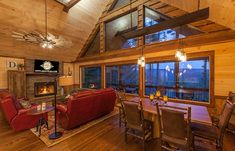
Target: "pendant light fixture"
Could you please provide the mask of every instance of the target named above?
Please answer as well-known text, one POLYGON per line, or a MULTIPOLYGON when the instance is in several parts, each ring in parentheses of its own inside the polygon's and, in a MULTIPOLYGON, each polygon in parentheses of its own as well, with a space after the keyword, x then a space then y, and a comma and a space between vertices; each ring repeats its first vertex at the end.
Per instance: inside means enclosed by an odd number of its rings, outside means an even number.
MULTIPOLYGON (((142 67, 145 67, 145 58, 143 54, 144 49, 144 45, 143 43, 141 50, 141 56, 138 58, 137 63, 139 65, 142 67)), ((130 0, 130 11, 132 8, 132 0, 130 0)), ((131 29, 132 27, 132 12, 131 14, 131 29)))
POLYGON ((144 45, 143 44, 141 51, 141 56, 138 58, 137 63, 139 65, 142 67, 145 67, 145 58, 143 54, 144 49, 144 45))
POLYGON ((47 0, 45 0, 45 34, 44 38, 40 44, 41 47, 46 48, 52 49, 54 46, 55 42, 51 40, 49 36, 48 35, 47 19, 48 16, 47 15, 47 0))
MULTIPOLYGON (((178 41, 179 41, 177 50, 176 51, 175 56, 177 59, 178 60, 182 62, 188 61, 187 60, 187 56, 183 49, 183 38, 178 37, 178 41)), ((180 27, 180 33, 178 34, 182 33, 181 30, 182 27, 180 27)))

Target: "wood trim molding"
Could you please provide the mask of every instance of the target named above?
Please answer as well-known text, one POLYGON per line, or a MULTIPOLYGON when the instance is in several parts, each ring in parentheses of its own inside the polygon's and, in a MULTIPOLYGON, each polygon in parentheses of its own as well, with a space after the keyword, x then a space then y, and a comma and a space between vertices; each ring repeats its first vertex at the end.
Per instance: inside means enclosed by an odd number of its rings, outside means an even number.
POLYGON ((228 96, 215 95, 214 98, 215 99, 226 100, 228 96))
POLYGON ((65 5, 63 10, 66 12, 68 12, 70 8, 71 8, 79 2, 81 0, 72 0, 67 4, 65 5))

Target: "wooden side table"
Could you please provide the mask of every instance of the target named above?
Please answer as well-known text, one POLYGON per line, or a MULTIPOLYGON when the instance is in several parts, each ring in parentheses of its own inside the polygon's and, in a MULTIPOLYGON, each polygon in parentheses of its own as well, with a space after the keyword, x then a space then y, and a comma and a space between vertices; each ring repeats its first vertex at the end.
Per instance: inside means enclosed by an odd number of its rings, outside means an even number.
POLYGON ((48 123, 47 121, 43 116, 44 113, 47 113, 55 109, 54 108, 53 106, 47 106, 45 110, 37 110, 37 108, 33 109, 27 112, 29 113, 26 114, 31 115, 35 115, 33 116, 39 115, 41 116, 37 125, 36 126, 36 132, 40 133, 38 135, 39 137, 41 134, 41 126, 43 126, 45 124, 47 127, 48 130, 48 123))

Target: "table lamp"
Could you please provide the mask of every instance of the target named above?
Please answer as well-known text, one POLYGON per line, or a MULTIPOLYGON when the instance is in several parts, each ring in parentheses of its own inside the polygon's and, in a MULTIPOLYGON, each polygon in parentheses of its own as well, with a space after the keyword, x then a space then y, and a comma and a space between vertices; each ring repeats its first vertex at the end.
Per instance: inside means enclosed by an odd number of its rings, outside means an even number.
POLYGON ((73 77, 71 76, 62 76, 60 77, 59 78, 59 87, 60 85, 63 89, 64 90, 62 95, 66 94, 66 96, 69 92, 70 85, 71 87, 73 84, 73 77))

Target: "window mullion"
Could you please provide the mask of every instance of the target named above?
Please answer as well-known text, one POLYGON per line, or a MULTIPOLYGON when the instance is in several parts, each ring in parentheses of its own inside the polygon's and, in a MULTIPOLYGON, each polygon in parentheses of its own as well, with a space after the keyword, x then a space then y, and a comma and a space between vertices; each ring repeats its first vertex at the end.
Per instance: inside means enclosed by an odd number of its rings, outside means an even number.
POLYGON ((175 88, 176 94, 176 98, 179 98, 179 92, 178 94, 179 90, 179 62, 175 62, 175 88))

